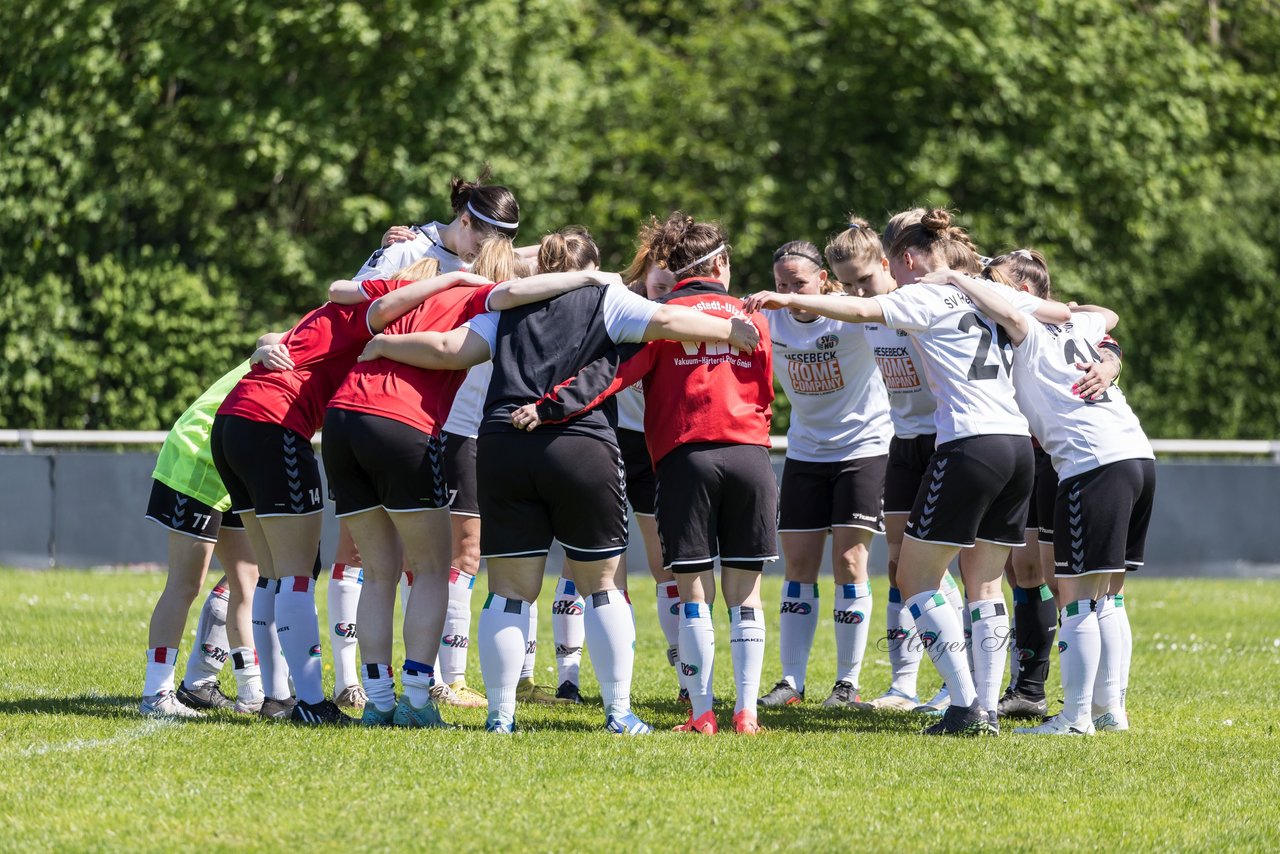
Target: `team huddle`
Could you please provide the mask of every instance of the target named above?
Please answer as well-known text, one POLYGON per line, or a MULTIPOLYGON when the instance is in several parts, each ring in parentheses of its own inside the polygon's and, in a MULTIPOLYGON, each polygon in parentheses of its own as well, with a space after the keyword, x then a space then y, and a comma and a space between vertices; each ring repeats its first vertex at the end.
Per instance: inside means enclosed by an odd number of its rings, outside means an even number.
POLYGON ((169 578, 151 619, 142 713, 191 718, 215 707, 310 725, 349 724, 413 727, 446 727, 445 706, 488 706, 487 731, 514 733, 518 703, 581 704, 579 671, 584 646, 598 680, 606 731, 637 736, 653 731, 630 703, 637 623, 625 585, 629 510, 643 535, 672 673, 690 714, 677 731, 714 735, 720 727, 713 705, 715 563, 728 612, 736 733, 762 733, 758 707, 801 705, 819 614, 819 569, 830 537, 837 677, 823 706, 934 715, 926 734, 997 734, 1001 716, 1044 720, 1017 733, 1080 734, 1128 729, 1125 705, 1131 645, 1123 594, 1124 573, 1141 566, 1154 489, 1154 452, 1115 381, 1121 365, 1113 311, 1053 301, 1045 258, 1027 249, 984 258, 946 210, 899 212, 879 232, 855 216, 821 249, 805 240, 786 243, 773 254, 775 289, 740 299, 731 295, 731 249, 721 227, 676 212, 641 228, 635 258, 622 274, 603 272, 591 234, 573 225, 518 249, 519 207, 511 191, 480 178, 451 184, 452 222, 392 229, 353 279, 333 282, 326 301, 285 332, 262 335, 256 352, 204 392, 176 422, 158 458, 147 516, 169 529, 169 578), (867 558, 875 534, 887 536, 889 588, 884 627, 893 679, 881 695, 864 702, 860 677, 874 613, 867 558), (311 439, 322 429, 325 475, 341 529, 327 588, 336 689, 325 695, 315 589, 321 571, 322 481, 311 439), (537 603, 553 541, 566 553, 551 609, 559 687, 535 684, 537 603), (780 681, 760 697, 766 640, 760 576, 780 545, 785 572, 779 614, 780 681), (206 600, 184 678, 174 687, 178 644, 214 553, 226 572, 206 600), (768 455, 775 379, 792 405, 780 486, 768 455), (1056 636, 1065 706, 1049 717, 1045 686, 1056 636), (942 678, 943 689, 922 703, 916 683, 926 653, 942 678), (487 561, 488 595, 472 635, 471 597, 481 557, 487 561), (467 655, 474 637, 485 693, 466 685, 467 655), (405 652, 397 697, 393 634, 401 617, 405 652), (230 658, 238 694, 222 694, 217 675, 230 658))

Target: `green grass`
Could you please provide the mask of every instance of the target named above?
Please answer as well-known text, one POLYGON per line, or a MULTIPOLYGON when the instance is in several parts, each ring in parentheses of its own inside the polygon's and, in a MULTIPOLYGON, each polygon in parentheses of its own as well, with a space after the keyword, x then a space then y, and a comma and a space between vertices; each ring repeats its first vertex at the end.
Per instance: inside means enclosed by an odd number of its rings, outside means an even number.
MULTIPOLYGON (((612 738, 601 731, 601 709, 521 709, 522 734, 510 739, 485 735, 482 710, 450 711, 460 729, 444 732, 304 729, 221 717, 183 725, 143 720, 137 714, 147 620, 163 579, 157 574, 0 571, 0 850, 390 848, 469 850, 853 848, 957 850, 979 848, 1275 849, 1280 843, 1280 583, 1242 581, 1133 581, 1127 597, 1136 641, 1129 702, 1134 730, 1090 739, 926 739, 914 735, 920 724, 911 717, 829 712, 815 706, 833 677, 831 619, 822 621, 810 675, 811 703, 801 709, 763 713, 766 736, 705 739, 663 732, 643 739, 612 738)), ((634 693, 640 714, 663 730, 683 719, 655 617, 652 585, 632 578, 640 632, 634 693)), ((732 696, 724 610, 718 607, 717 693, 732 696)), ((867 694, 887 685, 887 659, 873 644, 862 680, 867 694)), ((542 608, 539 680, 553 682, 549 607, 542 608)), ((778 678, 775 610, 771 608, 764 688, 778 678)), ((778 581, 768 579, 765 601, 777 603, 778 581)), ((876 625, 882 623, 883 581, 878 579, 876 625)), ((469 681, 481 685, 475 651, 469 681)), ((922 690, 936 687, 936 678, 922 676, 922 690)), ((588 667, 583 689, 594 690, 588 667)))

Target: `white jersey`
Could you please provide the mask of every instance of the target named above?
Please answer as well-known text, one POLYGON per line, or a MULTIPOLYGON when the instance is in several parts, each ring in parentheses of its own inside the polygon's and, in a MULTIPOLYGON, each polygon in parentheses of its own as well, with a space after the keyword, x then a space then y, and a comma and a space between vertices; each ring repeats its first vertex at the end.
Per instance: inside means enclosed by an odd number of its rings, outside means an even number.
POLYGON ((455 435, 476 438, 483 415, 483 408, 493 370, 492 362, 486 361, 469 368, 465 379, 459 388, 445 423, 444 431, 455 435))
POLYGON ((643 433, 644 423, 645 400, 640 382, 623 389, 616 395, 618 418, 617 428, 643 433))
POLYGON ((1070 478, 1104 465, 1126 459, 1154 459, 1153 450, 1135 415, 1118 387, 1112 386, 1096 401, 1085 401, 1071 391, 1081 374, 1075 363, 1102 361, 1096 347, 1106 333, 1104 316, 1093 312, 1076 312, 1068 323, 1062 326, 1032 322, 1029 334, 1016 348, 1013 376, 1019 405, 1044 450, 1050 455, 1060 479, 1070 478))
POLYGON ((787 458, 811 462, 835 462, 886 454, 892 433, 887 394, 864 336, 854 324, 821 317, 808 323, 797 320, 787 309, 766 310, 772 344, 774 374, 791 403, 787 458))
POLYGON ((905 331, 891 329, 879 323, 866 323, 861 325, 887 391, 894 435, 901 439, 912 439, 922 435, 933 434, 936 430, 934 420, 936 401, 923 375, 922 361, 911 336, 905 331))
MULTIPOLYGON (((979 311, 968 297, 955 286, 916 283, 903 286, 888 294, 872 297, 880 304, 887 326, 911 333, 922 359, 926 379, 937 401, 935 420, 938 445, 976 435, 1030 435, 1027 421, 1016 405, 1011 375, 1013 351, 1005 331, 979 311)), ((1005 298, 1024 311, 1034 311, 1043 300, 992 282, 1005 298)))
POLYGON ((467 269, 468 265, 459 257, 445 247, 438 231, 445 225, 436 221, 425 224, 413 226, 414 239, 393 244, 375 251, 355 275, 354 280, 385 279, 397 271, 428 257, 437 259, 441 274, 467 269))

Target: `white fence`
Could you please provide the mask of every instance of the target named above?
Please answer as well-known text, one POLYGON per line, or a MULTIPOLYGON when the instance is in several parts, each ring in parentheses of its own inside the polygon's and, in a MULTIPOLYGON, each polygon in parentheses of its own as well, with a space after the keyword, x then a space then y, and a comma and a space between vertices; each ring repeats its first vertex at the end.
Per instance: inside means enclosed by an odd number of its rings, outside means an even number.
MULTIPOLYGON (((162 444, 167 434, 163 431, 59 430, 24 429, 14 430, 0 430, 0 446, 16 446, 31 453, 35 448, 124 446, 149 446, 162 444)), ((1280 440, 1209 440, 1157 439, 1151 441, 1156 454, 1171 456, 1220 457, 1238 456, 1245 457, 1268 457, 1280 463, 1280 440)), ((773 436, 772 443, 774 452, 785 452, 787 445, 786 436, 773 436)), ((320 445, 322 436, 318 433, 312 441, 320 445)))

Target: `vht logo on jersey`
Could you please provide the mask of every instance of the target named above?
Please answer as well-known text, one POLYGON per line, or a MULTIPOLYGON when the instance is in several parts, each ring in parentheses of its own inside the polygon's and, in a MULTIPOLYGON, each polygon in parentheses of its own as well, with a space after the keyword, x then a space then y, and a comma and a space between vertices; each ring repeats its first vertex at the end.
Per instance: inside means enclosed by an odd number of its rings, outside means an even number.
POLYGON ((819 352, 784 353, 783 357, 788 366, 788 376, 795 393, 810 395, 825 394, 840 390, 845 386, 837 355, 833 349, 819 352))
POLYGON ((741 355, 741 351, 734 348, 724 341, 706 343, 696 342, 681 342, 686 355, 693 357, 701 355, 714 356, 730 355, 736 357, 741 355))

